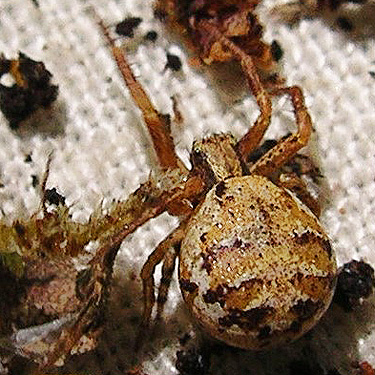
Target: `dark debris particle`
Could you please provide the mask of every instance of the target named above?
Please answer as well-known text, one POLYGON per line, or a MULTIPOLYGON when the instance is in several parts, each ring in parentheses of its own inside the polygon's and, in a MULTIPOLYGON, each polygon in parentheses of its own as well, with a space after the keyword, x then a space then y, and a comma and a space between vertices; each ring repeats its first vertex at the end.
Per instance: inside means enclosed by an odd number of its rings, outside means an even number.
POLYGON ((368 72, 371 77, 375 79, 375 71, 370 71, 368 72))
POLYGON ((148 41, 155 42, 157 40, 158 36, 157 32, 153 30, 149 31, 145 34, 144 39, 148 41))
POLYGON ((37 175, 31 175, 32 180, 32 184, 33 188, 36 188, 39 184, 39 179, 37 175))
POLYGON ((58 193, 55 187, 51 189, 47 189, 45 192, 45 201, 49 203, 49 204, 53 204, 57 205, 62 204, 60 205, 65 205, 65 197, 58 193))
POLYGON ((35 6, 35 7, 39 8, 40 5, 39 4, 38 0, 31 0, 35 6))
POLYGON ((31 154, 27 154, 29 155, 26 155, 24 160, 26 164, 27 163, 31 163, 32 162, 32 158, 31 154))
POLYGON ((182 63, 180 59, 177 55, 171 54, 168 51, 167 56, 167 62, 165 66, 165 69, 169 69, 176 72, 182 69, 182 63))
POLYGON ((208 351, 204 350, 200 350, 192 349, 194 350, 181 351, 177 351, 176 355, 177 357, 176 363, 176 367, 180 375, 204 375, 208 373, 210 365, 210 355, 208 351))
POLYGON ((143 20, 139 17, 127 17, 122 21, 116 24, 115 28, 115 32, 119 35, 127 37, 133 37, 134 35, 134 30, 139 26, 142 21, 143 20))
POLYGON ((337 26, 342 30, 346 32, 348 32, 353 31, 354 27, 351 21, 345 17, 338 17, 336 21, 337 26))
POLYGON ((52 74, 46 68, 43 62, 35 61, 31 59, 21 52, 19 52, 19 56, 17 60, 9 60, 0 54, 0 75, 8 73, 13 76, 15 83, 11 86, 0 84, 0 109, 9 122, 11 128, 17 128, 21 122, 27 118, 38 109, 42 107, 48 107, 56 100, 58 93, 58 86, 51 83, 52 74))
POLYGON ((352 311, 357 306, 358 306, 363 298, 368 298, 373 292, 375 285, 374 269, 368 264, 362 261, 353 260, 345 264, 339 269, 336 291, 334 297, 334 301, 346 311, 352 311))
POLYGON ((271 53, 274 60, 274 61, 279 62, 282 58, 284 53, 279 43, 275 40, 273 40, 271 46, 271 53))

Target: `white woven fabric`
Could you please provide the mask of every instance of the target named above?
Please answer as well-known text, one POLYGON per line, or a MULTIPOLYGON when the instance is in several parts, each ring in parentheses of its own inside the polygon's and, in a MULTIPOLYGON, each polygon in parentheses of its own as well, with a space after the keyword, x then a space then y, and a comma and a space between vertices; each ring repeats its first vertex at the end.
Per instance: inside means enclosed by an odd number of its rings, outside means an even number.
MULTIPOLYGON (((0 211, 9 219, 35 211, 39 203, 38 191, 32 187, 32 175, 42 177, 48 153, 54 151, 48 187, 56 187, 66 197, 75 220, 85 220, 99 201, 124 198, 147 177, 155 161, 137 109, 132 103, 93 17, 87 10, 88 0, 39 0, 40 8, 36 9, 31 0, 0 0, 0 51, 13 58, 20 49, 33 59, 44 61, 61 90, 53 111, 36 126, 25 125, 16 132, 9 128, 4 117, 0 115, 0 182, 5 186, 0 188, 0 211), (25 158, 30 153, 33 161, 26 164, 25 158)), ((331 238, 340 264, 353 258, 366 260, 375 266, 375 115, 375 80, 368 72, 375 69, 375 43, 371 38, 358 42, 332 30, 320 20, 303 21, 293 29, 270 20, 266 12, 274 2, 269 0, 259 9, 266 28, 266 40, 278 39, 284 50, 283 71, 288 83, 302 86, 315 124, 314 151, 319 157, 322 171, 325 176, 327 202, 322 220, 331 238)), ((126 42, 133 69, 147 89, 155 104, 163 112, 171 112, 171 95, 177 94, 185 122, 173 129, 179 155, 187 162, 192 140, 213 132, 230 131, 238 137, 243 134, 257 116, 257 108, 251 95, 229 104, 229 100, 209 74, 189 66, 187 52, 181 44, 164 30, 152 15, 151 1, 127 0, 91 0, 106 23, 115 23, 128 16, 141 16, 143 20, 133 40, 126 42), (182 74, 164 70, 167 50, 179 55, 183 63, 182 74), (160 36, 155 43, 143 41, 144 33, 155 29, 160 36)), ((142 227, 124 243, 117 260, 108 320, 101 344, 95 352, 75 358, 59 371, 63 373, 121 374, 133 365, 140 365, 149 375, 178 373, 175 367, 176 351, 182 348, 179 339, 188 331, 194 338, 197 331, 184 308, 175 277, 169 297, 164 321, 141 353, 134 354, 133 343, 141 310, 141 284, 138 274, 144 261, 155 246, 177 223, 176 219, 163 215, 142 227)), ((291 360, 310 360, 327 369, 338 368, 341 374, 351 374, 350 363, 354 360, 367 360, 375 366, 375 301, 373 297, 354 313, 345 314, 336 307, 331 310, 311 335, 290 346, 267 353, 254 353, 225 349, 212 358, 212 374, 288 374, 291 360)), ((290 103, 282 98, 274 100, 274 118, 268 136, 279 135, 295 128, 290 103)))

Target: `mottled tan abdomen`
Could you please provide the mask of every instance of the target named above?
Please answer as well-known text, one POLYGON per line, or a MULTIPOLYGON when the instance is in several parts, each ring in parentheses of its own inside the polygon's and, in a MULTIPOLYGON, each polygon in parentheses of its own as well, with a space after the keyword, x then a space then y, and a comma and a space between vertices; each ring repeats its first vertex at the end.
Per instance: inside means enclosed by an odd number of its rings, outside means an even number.
POLYGON ((179 270, 180 274, 180 284, 185 301, 200 324, 209 334, 231 345, 249 349, 261 349, 298 338, 316 323, 329 305, 334 291, 336 271, 336 262, 328 238, 316 217, 302 204, 287 192, 261 176, 246 176, 227 179, 214 186, 190 221, 181 249, 179 270))

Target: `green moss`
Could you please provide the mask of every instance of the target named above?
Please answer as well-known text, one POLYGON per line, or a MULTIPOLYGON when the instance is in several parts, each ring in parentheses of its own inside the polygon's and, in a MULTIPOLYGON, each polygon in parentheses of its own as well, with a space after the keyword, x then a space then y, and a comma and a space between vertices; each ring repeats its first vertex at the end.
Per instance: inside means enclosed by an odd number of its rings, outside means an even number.
POLYGON ((21 256, 18 253, 14 252, 12 253, 0 253, 0 261, 4 267, 5 267, 13 274, 18 278, 20 278, 23 276, 25 264, 24 263, 21 256))

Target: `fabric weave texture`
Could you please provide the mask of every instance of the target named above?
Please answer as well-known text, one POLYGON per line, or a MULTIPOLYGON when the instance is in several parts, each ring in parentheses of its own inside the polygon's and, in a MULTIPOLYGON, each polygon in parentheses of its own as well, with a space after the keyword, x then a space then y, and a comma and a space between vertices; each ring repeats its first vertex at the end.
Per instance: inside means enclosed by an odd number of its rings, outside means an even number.
MULTIPOLYGON (((113 25, 128 16, 141 17, 143 21, 136 30, 134 38, 122 41, 135 72, 160 112, 172 113, 171 95, 176 95, 184 120, 183 124, 176 124, 172 130, 179 154, 187 164, 192 141, 214 132, 230 131, 239 138, 253 122, 258 112, 253 97, 232 82, 219 82, 225 78, 211 69, 196 69, 188 64, 192 54, 153 17, 151 1, 123 0, 93 1, 75 0, 39 0, 39 9, 29 0, 0 0, 0 51, 11 59, 21 50, 35 60, 41 60, 52 73, 60 91, 57 101, 49 111, 39 114, 16 131, 10 129, 4 117, 0 115, 0 203, 2 215, 10 220, 34 212, 40 203, 39 191, 32 186, 33 176, 42 177, 49 152, 54 151, 47 187, 56 187, 66 198, 74 219, 85 221, 98 204, 109 205, 113 199, 123 199, 146 179, 155 164, 148 137, 137 109, 130 98, 89 7, 94 6, 106 23, 113 25), (167 52, 178 55, 183 62, 182 71, 177 73, 165 69, 167 52), (143 35, 154 29, 159 35, 155 42, 145 41, 143 35), (26 155, 31 155, 32 162, 25 162, 26 155)), ((375 115, 375 78, 375 43, 372 37, 357 40, 330 28, 322 19, 304 20, 291 29, 270 17, 269 10, 277 2, 269 0, 259 7, 267 41, 277 40, 283 49, 282 71, 289 85, 296 84, 302 86, 314 124, 314 133, 310 148, 324 175, 323 188, 324 211, 321 219, 331 239, 340 265, 352 259, 362 259, 375 266, 375 115)), ((164 215, 146 224, 124 242, 116 262, 106 327, 97 350, 71 359, 58 373, 122 374, 134 365, 140 365, 148 375, 176 374, 176 351, 187 349, 180 339, 189 333, 189 346, 200 348, 202 337, 184 308, 175 273, 164 318, 147 341, 143 351, 135 354, 133 345, 142 304, 140 269, 152 250, 177 224, 177 219, 164 215)), ((291 363, 304 362, 325 370, 336 369, 342 374, 352 374, 351 362, 368 360, 375 367, 375 299, 371 298, 353 313, 347 314, 334 306, 311 334, 290 346, 265 353, 255 353, 219 348, 211 357, 212 374, 290 374, 291 363)), ((287 98, 275 98, 272 125, 266 137, 281 136, 294 129, 293 110, 287 98)))

